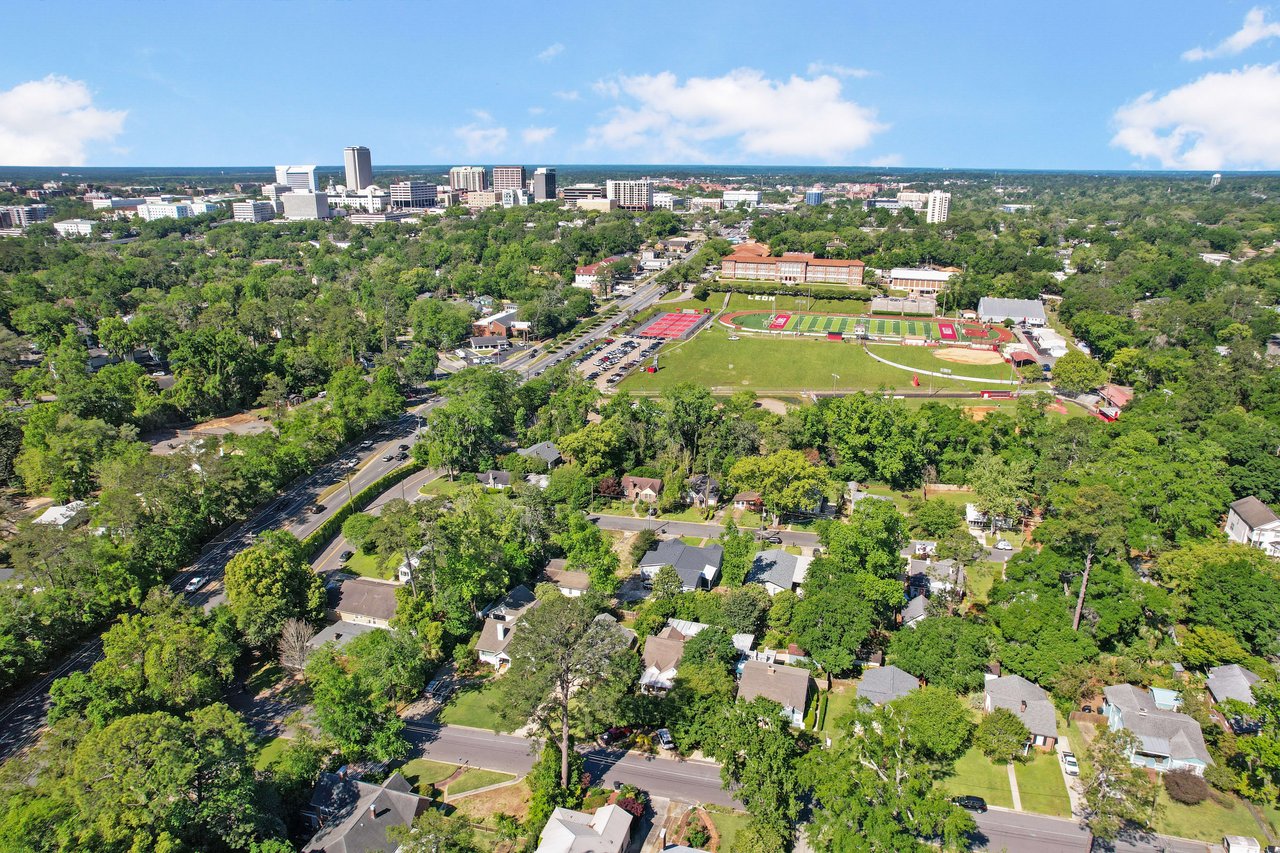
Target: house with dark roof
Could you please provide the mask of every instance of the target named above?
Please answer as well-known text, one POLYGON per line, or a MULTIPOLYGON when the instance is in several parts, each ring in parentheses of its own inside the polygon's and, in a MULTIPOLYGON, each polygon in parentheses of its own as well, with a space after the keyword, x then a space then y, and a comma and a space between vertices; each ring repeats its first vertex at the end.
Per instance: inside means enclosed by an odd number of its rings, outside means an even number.
POLYGON ((723 556, 723 547, 717 544, 705 546, 691 546, 678 539, 669 539, 661 542, 642 557, 637 566, 641 573, 648 578, 654 577, 663 566, 672 566, 680 576, 685 591, 711 590, 719 580, 723 556))
POLYGON ((495 335, 471 336, 468 341, 468 347, 474 354, 493 354, 510 348, 510 342, 505 336, 495 335))
POLYGON ((657 478, 637 477, 625 474, 621 483, 626 500, 637 502, 656 503, 660 498, 663 488, 663 481, 657 478))
POLYGON ((1037 685, 1018 675, 996 676, 988 673, 984 687, 984 710, 989 714, 999 707, 1010 711, 1022 721, 1031 735, 1030 744, 1046 750, 1053 750, 1058 738, 1056 713, 1053 705, 1046 692, 1037 685))
POLYGON ((501 670, 510 664, 510 656, 505 652, 518 626, 518 620, 526 612, 537 604, 537 600, 532 591, 522 584, 512 590, 499 602, 489 607, 485 612, 485 619, 476 648, 479 660, 501 670))
POLYGON ((371 625, 348 622, 340 620, 329 625, 311 637, 306 646, 311 650, 317 649, 328 643, 332 643, 339 650, 356 637, 377 630, 384 630, 371 625))
POLYGON ((908 596, 913 597, 921 594, 930 596, 944 594, 958 593, 962 590, 964 577, 963 568, 953 560, 949 559, 935 561, 927 559, 909 559, 906 574, 906 581, 908 589, 908 596))
POLYGON ((781 548, 774 548, 758 552, 754 557, 746 579, 746 583, 756 583, 762 585, 771 596, 785 590, 796 591, 805 580, 813 557, 792 554, 781 548))
POLYGON ((1232 541, 1262 550, 1271 556, 1280 556, 1280 517, 1269 507, 1253 495, 1232 502, 1229 508, 1224 530, 1228 538, 1232 541))
POLYGON ((557 446, 552 441, 543 441, 524 448, 517 449, 516 453, 524 458, 540 460, 549 470, 562 462, 562 456, 557 446))
POLYGON ((875 705, 879 706, 903 697, 920 687, 920 679, 893 665, 866 669, 856 689, 857 699, 865 699, 875 705))
POLYGON ((1125 729, 1134 735, 1139 743, 1129 756, 1133 764, 1162 772, 1185 769, 1202 776, 1206 767, 1213 763, 1205 745, 1201 725, 1188 715, 1161 706, 1152 692, 1133 685, 1124 684, 1104 687, 1104 714, 1111 730, 1125 729))
POLYGON ((928 597, 923 595, 919 595, 910 599, 900 611, 901 627, 915 627, 927 617, 927 609, 928 597))
POLYGON ((401 845, 387 838, 387 829, 391 827, 407 827, 430 806, 431 800, 417 795, 404 776, 397 772, 379 785, 369 784, 340 774, 322 773, 305 813, 318 830, 303 847, 303 853, 394 853, 401 845))
POLYGON ((489 470, 478 475, 477 479, 480 484, 486 488, 501 490, 509 488, 511 484, 511 476, 510 472, 497 470, 489 470))
POLYGON ((396 591, 399 585, 392 582, 369 578, 340 575, 341 580, 330 584, 328 590, 328 615, 331 619, 381 628, 388 628, 397 608, 396 591))
POLYGON ((685 502, 693 506, 700 508, 714 507, 718 505, 720 497, 720 484, 715 478, 701 474, 696 474, 689 479, 686 485, 685 502))
POLYGON ((1229 699, 1252 705, 1256 702, 1252 692, 1253 685, 1262 680, 1259 676, 1246 668, 1237 664, 1209 668, 1206 687, 1216 703, 1222 703, 1229 699))
POLYGON ((794 727, 804 728, 804 717, 812 681, 810 672, 804 669, 756 660, 749 660, 744 663, 738 686, 737 699, 747 702, 760 696, 776 702, 783 707, 783 714, 794 727))
POLYGON ((640 690, 645 693, 664 693, 672 688, 680 660, 683 654, 686 637, 674 627, 669 626, 660 633, 646 639, 642 659, 643 671, 639 680, 640 690))

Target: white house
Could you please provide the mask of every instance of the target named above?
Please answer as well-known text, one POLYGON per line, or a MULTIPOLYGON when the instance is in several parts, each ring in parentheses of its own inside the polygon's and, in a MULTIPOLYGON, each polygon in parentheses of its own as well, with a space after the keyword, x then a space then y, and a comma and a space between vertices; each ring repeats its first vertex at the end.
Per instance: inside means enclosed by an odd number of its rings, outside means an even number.
POLYGON ((632 816, 615 804, 601 807, 593 814, 556 807, 542 832, 535 853, 622 853, 629 841, 632 816))
POLYGON ((55 505, 48 508, 39 516, 32 521, 36 524, 54 526, 64 530, 73 529, 86 520, 88 516, 88 505, 83 501, 76 500, 63 505, 55 505))
POLYGON ((526 587, 521 585, 516 587, 500 602, 488 609, 476 650, 479 660, 500 670, 510 664, 510 658, 505 651, 517 627, 517 621, 525 612, 537 604, 536 596, 526 587))
POLYGON ((1265 504, 1253 495, 1238 500, 1230 505, 1224 531, 1230 541, 1261 549, 1271 556, 1280 556, 1280 517, 1265 504))

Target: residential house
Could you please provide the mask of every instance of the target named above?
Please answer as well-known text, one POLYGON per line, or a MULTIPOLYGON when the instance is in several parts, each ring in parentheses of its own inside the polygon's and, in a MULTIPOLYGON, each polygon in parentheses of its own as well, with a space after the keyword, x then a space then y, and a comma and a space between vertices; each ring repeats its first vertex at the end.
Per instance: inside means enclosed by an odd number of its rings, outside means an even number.
POLYGON ((626 474, 622 479, 622 485, 624 496, 628 501, 637 502, 656 503, 660 498, 663 488, 663 481, 657 478, 637 477, 626 474))
POLYGON ((62 530, 69 530, 77 527, 88 519, 88 505, 83 501, 75 500, 63 505, 54 505, 49 507, 31 522, 31 523, 57 527, 62 530))
POLYGON ((495 470, 489 470, 478 475, 478 480, 480 484, 486 488, 501 490, 511 487, 511 476, 510 472, 495 470))
POLYGON ((809 670, 755 660, 749 660, 744 663, 738 687, 737 698, 743 701, 751 701, 759 696, 782 704, 784 716, 788 718, 792 726, 803 728, 805 713, 812 681, 809 670))
POLYGON ((395 772, 383 783, 376 785, 350 778, 341 773, 322 773, 305 813, 318 830, 303 847, 303 853, 394 853, 401 845, 386 836, 389 827, 407 827, 431 805, 431 800, 418 795, 402 774, 395 772))
POLYGON ((719 580, 723 556, 723 547, 717 544, 705 546, 690 546, 678 539, 669 539, 661 542, 641 558, 637 567, 646 577, 653 578, 663 566, 672 566, 680 576, 685 591, 706 590, 712 589, 719 580))
POLYGON ((718 505, 720 497, 720 484, 716 479, 706 475, 698 474, 688 479, 685 497, 686 503, 699 508, 714 507, 718 505))
POLYGON ((549 561, 544 571, 544 581, 555 584, 560 593, 567 597, 580 597, 590 586, 590 580, 587 572, 566 570, 566 559, 554 559, 549 561))
POLYGON ((931 560, 909 559, 906 575, 907 591, 908 597, 958 593, 963 589, 964 575, 963 568, 953 560, 949 559, 935 561, 931 560))
POLYGON ((1056 714, 1053 704, 1044 690, 1037 685, 1018 675, 999 676, 987 674, 984 689, 984 710, 989 714, 997 708, 1003 708, 1015 714, 1027 728, 1031 735, 1030 744, 1046 750, 1053 750, 1058 739, 1056 714))
POLYGON ((760 513, 763 509, 762 499, 759 493, 752 491, 745 491, 737 494, 733 500, 733 505, 736 510, 747 510, 760 513))
POLYGON ((862 501, 867 499, 885 501, 892 504, 892 498, 887 496, 870 494, 862 489, 859 483, 851 481, 846 484, 845 499, 850 512, 862 501))
POLYGON ((1130 387, 1109 383, 1101 386, 1097 391, 1100 398, 1105 401, 1112 407, 1117 410, 1125 408, 1134 398, 1134 389, 1130 387))
POLYGON ((602 283, 600 273, 602 268, 620 261, 627 260, 622 256, 613 255, 597 262, 577 267, 575 271, 573 286, 591 290, 594 295, 603 296, 608 296, 610 288, 609 283, 602 283))
POLYGON ((922 540, 909 540, 907 544, 900 552, 901 556, 908 558, 927 558, 934 555, 938 544, 936 541, 922 540))
POLYGON ((1125 684, 1104 687, 1104 712, 1110 730, 1126 729, 1137 738, 1138 745, 1129 758, 1133 764, 1162 772, 1179 769, 1187 769, 1200 776, 1212 761, 1204 744, 1202 728, 1192 717, 1172 709, 1154 693, 1132 685, 1125 684))
POLYGON ((642 659, 643 671, 639 679, 640 691, 647 693, 664 693, 673 687, 679 662, 683 654, 686 637, 674 627, 669 626, 660 633, 646 639, 642 659))
POLYGON ((598 808, 594 814, 576 811, 561 807, 555 808, 542 831, 535 853, 621 853, 626 847, 630 838, 632 816, 617 805, 608 805, 598 808))
POLYGON ((349 622, 340 620, 329 625, 314 635, 306 644, 309 649, 317 649, 329 643, 340 649, 356 637, 372 631, 383 629, 367 624, 349 622))
POLYGON ((514 336, 527 338, 530 325, 529 321, 520 321, 516 319, 517 313, 517 308, 513 306, 507 306, 502 309, 476 320, 472 325, 473 333, 477 336, 496 336, 506 338, 514 336))
POLYGON ((510 658, 506 650, 517 627, 517 622, 522 615, 537 604, 537 600, 532 591, 523 585, 519 585, 509 592, 505 598, 485 611, 485 619, 476 648, 478 659, 500 670, 510 664, 510 658))
POLYGON ((1221 703, 1231 699, 1251 705, 1256 704, 1252 691, 1253 685, 1261 680, 1260 676, 1237 664, 1212 667, 1208 672, 1206 686, 1215 703, 1221 703))
POLYGON ((792 554, 779 547, 758 552, 755 556, 745 582, 761 584, 771 596, 784 590, 797 591, 806 578, 813 557, 792 554))
POLYGON ((927 617, 927 596, 920 595, 908 600, 900 612, 902 627, 916 627, 921 621, 927 617))
POLYGON ((396 591, 399 585, 392 582, 369 578, 340 575, 340 580, 328 584, 329 605, 327 614, 331 619, 382 628, 388 628, 397 608, 396 591))
POLYGON ((515 452, 520 456, 541 461, 548 470, 559 464, 562 460, 562 456, 556 445, 550 441, 543 441, 525 448, 520 448, 515 452))
POLYGON ((857 699, 865 699, 878 706, 906 696, 920 687, 920 679, 893 665, 866 669, 856 689, 857 699))
MULTIPOLYGON (((668 618, 667 626, 676 630, 686 639, 694 636, 711 626, 704 623, 674 618, 668 618)), ((736 649, 743 655, 750 653, 755 640, 754 635, 747 633, 731 635, 731 640, 736 649)))
POLYGON ((1230 504, 1224 531, 1231 541, 1257 548, 1272 556, 1280 556, 1280 517, 1265 504, 1254 496, 1248 496, 1230 504))
MULTIPOLYGON (((980 534, 991 529, 993 521, 987 513, 980 511, 973 503, 967 503, 965 509, 965 518, 971 533, 980 534)), ((994 526, 996 530, 1013 530, 1019 526, 1020 520, 998 515, 994 517, 994 526)))

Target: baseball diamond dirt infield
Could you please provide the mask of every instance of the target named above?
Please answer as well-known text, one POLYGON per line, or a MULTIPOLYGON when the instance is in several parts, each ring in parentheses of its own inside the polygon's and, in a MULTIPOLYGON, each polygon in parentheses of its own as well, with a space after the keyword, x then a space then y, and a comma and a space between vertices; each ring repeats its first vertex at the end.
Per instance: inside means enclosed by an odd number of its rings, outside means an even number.
POLYGON ((987 343, 997 345, 1013 341, 1014 335, 1005 327, 932 318, 906 318, 797 312, 775 314, 767 311, 739 311, 720 316, 720 323, 736 329, 815 335, 839 334, 880 339, 916 339, 946 343, 987 343))

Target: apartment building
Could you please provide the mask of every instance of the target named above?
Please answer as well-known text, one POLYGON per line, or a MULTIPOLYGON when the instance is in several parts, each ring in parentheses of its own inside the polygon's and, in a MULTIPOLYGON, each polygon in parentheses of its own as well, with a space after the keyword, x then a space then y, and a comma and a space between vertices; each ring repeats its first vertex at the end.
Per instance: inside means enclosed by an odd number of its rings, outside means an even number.
POLYGON ((619 208, 629 210, 650 210, 653 206, 653 182, 647 179, 640 180, 607 180, 606 185, 606 198, 616 201, 619 208))
POLYGON ((522 190, 526 188, 526 170, 524 166, 495 166, 493 170, 492 189, 498 192, 515 189, 522 190))
POLYGON ((943 191, 936 190, 929 192, 926 213, 926 223, 944 223, 948 220, 951 194, 943 191))
POLYGON ((457 166, 449 169, 449 185, 451 189, 469 191, 483 191, 488 189, 488 177, 484 168, 476 166, 457 166))

